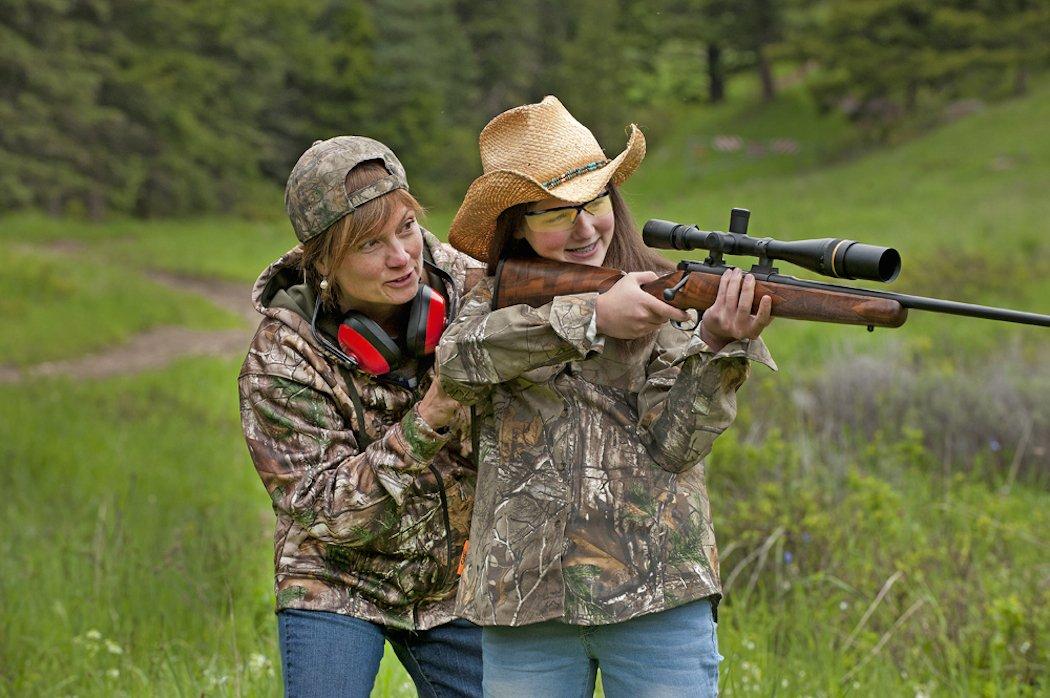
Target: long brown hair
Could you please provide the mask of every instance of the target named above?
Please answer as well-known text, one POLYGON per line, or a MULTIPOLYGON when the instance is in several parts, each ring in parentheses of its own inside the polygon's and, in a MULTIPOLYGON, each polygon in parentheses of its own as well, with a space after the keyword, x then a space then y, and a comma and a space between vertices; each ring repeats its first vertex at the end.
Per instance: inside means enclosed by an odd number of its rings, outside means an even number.
MULTIPOLYGON (((618 187, 610 183, 608 189, 613 207, 614 221, 614 232, 602 266, 629 272, 644 271, 671 271, 675 266, 658 252, 644 245, 640 232, 618 187)), ((500 259, 507 258, 536 256, 535 252, 525 239, 515 239, 515 234, 524 224, 524 215, 528 210, 530 203, 523 203, 503 211, 497 219, 494 233, 489 244, 487 274, 493 275, 500 259)))
MULTIPOLYGON (((323 232, 302 244, 303 255, 299 263, 306 282, 321 299, 326 309, 337 308, 340 302, 338 285, 330 282, 327 289, 321 289, 320 282, 323 277, 317 266, 325 266, 330 273, 342 265, 355 245, 381 236, 384 229, 392 217, 398 214, 404 206, 420 217, 424 210, 417 200, 405 189, 396 189, 356 208, 352 213, 341 218, 323 232)), ((347 192, 353 192, 389 174, 380 161, 368 161, 357 165, 347 173, 344 183, 347 192)))

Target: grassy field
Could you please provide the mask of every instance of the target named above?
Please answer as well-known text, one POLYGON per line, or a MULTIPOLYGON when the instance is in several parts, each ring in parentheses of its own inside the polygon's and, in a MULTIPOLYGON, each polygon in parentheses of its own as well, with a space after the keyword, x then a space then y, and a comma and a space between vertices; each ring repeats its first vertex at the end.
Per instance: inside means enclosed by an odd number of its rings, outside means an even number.
MULTIPOLYGON (((861 329, 779 321, 765 335, 782 369, 776 376, 760 368, 742 392, 740 421, 717 445, 707 468, 728 594, 719 615, 724 695, 801 696, 1036 696, 1048 691, 1050 552, 1050 408, 1050 356, 1044 330, 916 313, 903 329, 869 334, 861 329)), ((240 432, 235 385, 238 357, 187 359, 148 373, 91 381, 54 377, 0 385, 0 486, 8 493, 0 510, 0 695, 279 695, 279 671, 272 606, 272 511, 247 456, 240 432)), ((905 263, 894 290, 1050 312, 1050 132, 1050 85, 1043 83, 1026 99, 989 107, 905 144, 858 153, 856 134, 834 116, 819 117, 802 90, 760 109, 742 99, 716 111, 691 107, 670 124, 654 124, 649 158, 625 190, 640 221, 651 216, 725 229, 731 205, 752 209, 752 233, 792 239, 833 236, 898 247, 905 263), (721 152, 712 138, 738 136, 740 149, 721 152)), ((287 248, 293 237, 283 219, 86 223, 22 215, 0 219, 0 313, 9 328, 0 338, 0 364, 20 366, 98 351, 150 328, 175 324, 202 330, 237 327, 238 317, 150 280, 149 269, 251 284, 260 269, 287 248)), ((414 695, 401 669, 388 657, 374 695, 414 695)), ((452 212, 434 211, 428 227, 443 232, 452 212)))

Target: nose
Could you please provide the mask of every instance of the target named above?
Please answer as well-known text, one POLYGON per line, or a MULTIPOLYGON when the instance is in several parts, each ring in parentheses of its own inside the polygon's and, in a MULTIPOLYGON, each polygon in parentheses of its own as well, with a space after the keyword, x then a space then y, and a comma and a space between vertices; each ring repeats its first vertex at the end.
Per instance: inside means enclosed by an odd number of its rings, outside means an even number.
POLYGON ((411 255, 405 243, 399 239, 395 239, 389 249, 387 257, 387 265, 391 268, 399 268, 408 265, 411 260, 411 255))
POLYGON ((585 210, 578 211, 573 227, 574 236, 581 239, 589 238, 592 234, 594 227, 594 216, 585 210))

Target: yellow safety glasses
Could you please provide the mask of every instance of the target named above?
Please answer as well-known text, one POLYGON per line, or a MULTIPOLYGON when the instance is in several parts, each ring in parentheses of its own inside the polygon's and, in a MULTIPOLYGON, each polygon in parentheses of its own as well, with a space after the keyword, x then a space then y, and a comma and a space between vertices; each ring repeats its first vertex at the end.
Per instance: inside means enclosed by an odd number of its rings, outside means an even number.
POLYGON ((553 232, 566 230, 572 227, 581 211, 585 211, 594 216, 603 216, 611 213, 613 208, 609 192, 605 192, 584 204, 563 206, 539 211, 528 212, 524 214, 524 219, 527 226, 532 232, 553 232))

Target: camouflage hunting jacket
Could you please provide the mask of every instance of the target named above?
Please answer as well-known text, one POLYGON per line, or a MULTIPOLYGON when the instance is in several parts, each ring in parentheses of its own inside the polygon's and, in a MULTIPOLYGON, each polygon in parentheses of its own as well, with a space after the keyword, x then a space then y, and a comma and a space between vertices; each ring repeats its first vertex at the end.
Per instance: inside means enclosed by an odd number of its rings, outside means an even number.
MULTIPOLYGON (((275 537, 276 607, 336 612, 395 627, 426 629, 452 620, 458 563, 467 538, 476 476, 471 455, 467 409, 462 410, 445 435, 434 432, 413 407, 429 386, 434 371, 428 371, 415 392, 344 367, 315 340, 309 324, 315 298, 297 268, 301 249, 295 248, 267 268, 257 280, 252 297, 263 318, 238 376, 243 430, 253 462, 270 496, 277 519, 275 537), (358 424, 354 398, 360 398, 365 423, 358 424), (355 435, 362 431, 370 443, 364 448, 355 435)), ((461 296, 468 270, 480 264, 424 232, 425 242, 435 264, 452 274, 457 288, 447 290, 461 296)))
POLYGON ((536 310, 523 305, 490 311, 493 279, 487 276, 470 294, 457 321, 445 332, 438 350, 439 375, 448 394, 475 407, 480 435, 478 485, 469 548, 457 600, 457 613, 481 625, 522 625, 553 619, 580 625, 608 624, 720 593, 718 563, 702 460, 736 415, 736 392, 749 373, 751 359, 776 368, 761 340, 733 342, 714 355, 698 335, 666 324, 650 341, 629 343, 596 335, 594 320, 596 294, 565 295, 536 310))

